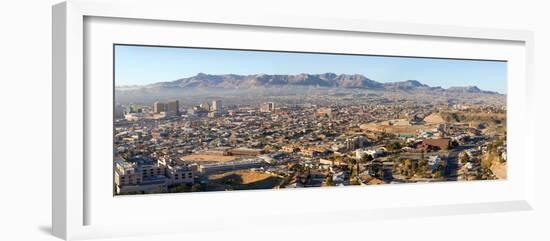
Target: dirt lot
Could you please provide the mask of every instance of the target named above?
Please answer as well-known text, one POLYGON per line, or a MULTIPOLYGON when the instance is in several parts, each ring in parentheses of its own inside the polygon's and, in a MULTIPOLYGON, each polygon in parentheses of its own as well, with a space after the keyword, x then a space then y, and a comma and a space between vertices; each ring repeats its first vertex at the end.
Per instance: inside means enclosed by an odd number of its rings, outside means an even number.
POLYGON ((440 124, 445 123, 445 121, 440 114, 434 113, 425 117, 424 120, 426 123, 433 124, 440 124))
POLYGON ((208 179, 217 184, 226 186, 226 189, 244 190, 251 189, 270 189, 275 187, 279 185, 281 181, 280 177, 264 173, 255 171, 245 170, 241 171, 229 172, 221 174, 210 175, 208 179))
POLYGON ((501 163, 497 161, 494 161, 491 166, 491 168, 490 168, 494 175, 498 177, 499 179, 503 179, 503 180, 507 179, 507 167, 506 163, 501 163))
POLYGON ((399 134, 403 134, 407 133, 409 134, 413 134, 417 133, 418 130, 426 130, 434 128, 432 127, 434 126, 426 125, 384 125, 372 123, 366 123, 368 124, 363 124, 359 127, 363 130, 374 131, 381 131, 388 133, 399 134))
POLYGON ((231 156, 217 155, 197 154, 193 154, 185 156, 184 156, 179 159, 187 161, 204 162, 228 162, 240 158, 239 156, 231 156))

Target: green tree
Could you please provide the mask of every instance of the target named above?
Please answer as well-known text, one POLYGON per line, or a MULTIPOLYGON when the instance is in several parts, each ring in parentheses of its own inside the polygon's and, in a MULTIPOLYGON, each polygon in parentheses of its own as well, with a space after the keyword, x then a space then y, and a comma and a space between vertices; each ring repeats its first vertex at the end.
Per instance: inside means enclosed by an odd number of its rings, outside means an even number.
POLYGON ((357 164, 357 160, 353 159, 351 159, 348 161, 348 164, 350 167, 351 170, 353 166, 357 164))
POLYGON ((355 178, 350 179, 350 185, 360 185, 360 183, 357 177, 353 177, 355 178))
POLYGON ((495 149, 503 145, 503 140, 499 139, 498 139, 493 142, 493 146, 495 149))
POLYGON ((374 157, 373 159, 372 155, 364 155, 361 159, 362 162, 365 163, 373 161, 374 157))
POLYGON ((409 159, 405 159, 403 162, 403 164, 406 168, 410 170, 412 167, 412 161, 409 159))
POLYGON ((156 188, 151 192, 156 193, 162 193, 166 192, 164 188, 162 187, 158 187, 156 188))
POLYGON ((460 158, 460 162, 463 164, 465 164, 470 161, 470 157, 466 154, 465 154, 460 158))
POLYGON ((486 156, 482 157, 481 160, 481 167, 484 169, 490 169, 490 168, 492 165, 492 161, 494 157, 494 154, 490 153, 487 153, 486 156))
POLYGON ((202 186, 200 184, 196 183, 192 185, 191 190, 193 192, 197 192, 202 191, 202 186))
POLYGON ((489 152, 493 152, 493 144, 491 143, 487 145, 487 151, 489 152))
POLYGON ((442 170, 439 170, 434 173, 434 178, 437 179, 441 178, 443 175, 442 176, 443 172, 442 170))
POLYGON ((414 161, 412 161, 411 165, 411 169, 415 171, 413 172, 417 172, 418 168, 419 167, 418 162, 414 161))
POLYGON ((325 185, 328 186, 332 186, 333 184, 333 176, 329 174, 329 176, 328 174, 325 180, 325 185))
POLYGON ((191 188, 188 184, 182 184, 169 188, 168 192, 169 191, 171 193, 175 193, 188 192, 192 189, 191 188))
POLYGON ((400 142, 393 142, 388 144, 387 143, 386 148, 391 151, 392 151, 396 150, 401 149, 402 146, 400 142))
POLYGON ((413 175, 412 171, 410 170, 406 170, 405 177, 406 175, 406 179, 411 179, 413 175))

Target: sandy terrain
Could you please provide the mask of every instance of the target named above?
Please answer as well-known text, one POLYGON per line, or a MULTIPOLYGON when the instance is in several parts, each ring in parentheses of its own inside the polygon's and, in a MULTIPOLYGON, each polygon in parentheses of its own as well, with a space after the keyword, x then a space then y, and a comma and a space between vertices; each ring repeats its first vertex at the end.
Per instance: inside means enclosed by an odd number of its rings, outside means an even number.
POLYGON ((440 114, 434 113, 425 117, 424 120, 426 123, 433 124, 440 124, 445 123, 445 121, 441 116, 440 114))
POLYGON ((277 176, 272 175, 261 172, 252 171, 248 170, 240 171, 229 172, 221 174, 210 175, 209 179, 221 185, 229 185, 236 189, 244 190, 249 189, 267 189, 276 187, 280 184, 281 178, 277 176))
POLYGON ((492 173, 500 179, 506 179, 507 177, 507 167, 506 163, 501 163, 497 161, 493 161, 490 170, 491 168, 492 173))
POLYGON ((237 156, 231 156, 217 155, 197 154, 193 154, 185 156, 184 156, 179 159, 187 161, 204 162, 227 162, 235 160, 241 157, 237 156))
POLYGON ((359 128, 363 130, 376 131, 397 134, 406 134, 404 133, 412 134, 416 134, 418 130, 426 130, 434 128, 432 126, 424 125, 381 125, 379 124, 370 123, 366 124, 362 124, 359 128))

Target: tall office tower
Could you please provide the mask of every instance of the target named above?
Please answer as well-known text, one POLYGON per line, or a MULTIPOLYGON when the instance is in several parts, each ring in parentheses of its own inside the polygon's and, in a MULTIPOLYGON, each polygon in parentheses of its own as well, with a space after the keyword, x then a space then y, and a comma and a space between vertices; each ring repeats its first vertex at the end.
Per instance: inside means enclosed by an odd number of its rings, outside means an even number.
POLYGON ((261 112, 271 112, 275 109, 275 105, 274 102, 266 102, 262 104, 261 108, 261 112))
POLYGON ((115 119, 123 119, 126 111, 126 109, 123 105, 119 104, 116 104, 114 108, 114 115, 115 119))
POLYGON ((171 116, 175 116, 179 115, 179 101, 177 100, 169 102, 168 101, 167 108, 167 114, 171 116))
POLYGON ((208 101, 204 101, 200 106, 201 108, 207 111, 210 111, 211 110, 211 106, 209 102, 208 101))
POLYGON ((158 102, 158 101, 154 103, 153 108, 155 113, 166 112, 167 110, 167 105, 166 103, 158 102))
POLYGON ((213 100, 212 103, 212 107, 211 105, 212 111, 220 112, 221 111, 223 107, 222 105, 222 101, 220 100, 213 100))

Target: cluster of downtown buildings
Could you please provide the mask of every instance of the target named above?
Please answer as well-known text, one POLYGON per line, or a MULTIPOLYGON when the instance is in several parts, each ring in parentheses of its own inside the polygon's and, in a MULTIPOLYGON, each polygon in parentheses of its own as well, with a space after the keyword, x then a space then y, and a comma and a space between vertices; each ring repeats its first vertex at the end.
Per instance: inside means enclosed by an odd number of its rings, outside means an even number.
MULTIPOLYGON (((274 102, 263 102, 247 105, 225 105, 223 100, 211 99, 183 109, 178 101, 156 102, 151 105, 126 105, 115 114, 114 161, 114 188, 116 194, 168 192, 171 188, 184 185, 197 191, 211 191, 207 188, 210 175, 241 170, 251 170, 279 177, 282 181, 272 188, 331 186, 406 182, 408 180, 431 180, 433 173, 439 172, 448 178, 457 178, 456 169, 465 168, 473 172, 479 169, 482 156, 497 136, 482 132, 485 127, 464 123, 451 123, 443 121, 435 113, 442 109, 457 109, 468 112, 498 112, 503 110, 482 106, 419 105, 412 103, 381 102, 364 105, 297 105, 274 102), (427 175, 409 172, 403 159, 419 162, 427 160, 427 175), (457 161, 462 155, 469 155, 468 165, 448 165, 457 161)), ((506 152, 505 143, 499 146, 498 155, 505 159, 506 152)))

